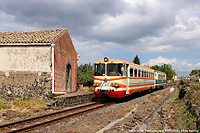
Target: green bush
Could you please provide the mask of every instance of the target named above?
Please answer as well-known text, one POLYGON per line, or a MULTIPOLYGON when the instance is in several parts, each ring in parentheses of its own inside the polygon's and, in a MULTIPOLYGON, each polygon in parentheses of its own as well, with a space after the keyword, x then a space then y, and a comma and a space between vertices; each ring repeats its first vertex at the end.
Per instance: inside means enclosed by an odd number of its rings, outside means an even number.
POLYGON ((8 103, 8 105, 2 102, 0 102, 0 110, 5 109, 10 109, 11 107, 8 103))
POLYGON ((93 65, 92 66, 89 62, 89 64, 86 64, 82 65, 82 63, 79 67, 78 65, 77 76, 77 82, 79 82, 83 83, 84 86, 88 86, 89 87, 93 85, 94 80, 94 76, 93 65))

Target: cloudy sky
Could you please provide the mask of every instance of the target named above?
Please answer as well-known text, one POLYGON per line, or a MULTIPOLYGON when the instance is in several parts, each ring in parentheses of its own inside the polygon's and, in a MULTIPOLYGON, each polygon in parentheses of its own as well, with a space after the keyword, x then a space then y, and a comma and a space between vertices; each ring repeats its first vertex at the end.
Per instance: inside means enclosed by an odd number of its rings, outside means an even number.
POLYGON ((0 31, 22 31, 37 30, 50 29, 67 28, 77 51, 81 56, 78 62, 79 64, 93 62, 106 56, 113 58, 118 58, 129 61, 132 61, 135 56, 138 55, 142 64, 159 65, 166 63, 170 63, 178 74, 178 76, 187 75, 191 72, 192 69, 200 69, 200 0, 55 0, 57 1, 49 0, 0 0, 0 31))

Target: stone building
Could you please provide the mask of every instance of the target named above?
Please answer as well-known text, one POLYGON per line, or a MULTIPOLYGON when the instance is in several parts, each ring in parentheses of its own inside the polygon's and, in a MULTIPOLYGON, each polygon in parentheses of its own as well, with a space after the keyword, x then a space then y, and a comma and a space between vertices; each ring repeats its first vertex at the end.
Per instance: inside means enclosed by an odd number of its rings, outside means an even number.
POLYGON ((67 92, 76 92, 77 74, 77 52, 76 52, 68 32, 67 29, 57 29, 55 30, 50 30, 28 31, 6 31, 0 32, 0 96, 4 96, 8 98, 14 99, 17 97, 21 98, 28 96, 40 97, 44 96, 48 97, 48 95, 55 94, 64 94, 67 92))

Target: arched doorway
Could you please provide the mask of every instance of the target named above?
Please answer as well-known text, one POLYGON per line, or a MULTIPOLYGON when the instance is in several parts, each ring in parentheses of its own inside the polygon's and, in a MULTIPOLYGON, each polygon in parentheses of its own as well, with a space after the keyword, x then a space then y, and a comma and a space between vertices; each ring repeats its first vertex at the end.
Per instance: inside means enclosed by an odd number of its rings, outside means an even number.
POLYGON ((66 92, 71 92, 71 67, 70 63, 67 63, 66 68, 66 92))

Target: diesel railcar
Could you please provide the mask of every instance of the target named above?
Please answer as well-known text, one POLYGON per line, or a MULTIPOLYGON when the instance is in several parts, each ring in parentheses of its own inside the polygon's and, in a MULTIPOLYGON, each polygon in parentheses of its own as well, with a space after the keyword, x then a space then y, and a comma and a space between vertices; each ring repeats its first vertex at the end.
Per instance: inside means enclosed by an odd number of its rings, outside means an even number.
POLYGON ((104 59, 97 60, 94 64, 94 92, 96 97, 124 97, 132 94, 133 93, 145 90, 155 89, 156 87, 160 87, 165 85, 166 83, 166 74, 162 72, 149 68, 126 61, 119 59, 113 59, 105 57, 104 59))
POLYGON ((166 84, 166 73, 156 70, 155 70, 154 74, 155 76, 154 77, 156 81, 156 87, 159 88, 163 88, 166 84))

